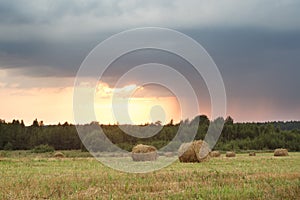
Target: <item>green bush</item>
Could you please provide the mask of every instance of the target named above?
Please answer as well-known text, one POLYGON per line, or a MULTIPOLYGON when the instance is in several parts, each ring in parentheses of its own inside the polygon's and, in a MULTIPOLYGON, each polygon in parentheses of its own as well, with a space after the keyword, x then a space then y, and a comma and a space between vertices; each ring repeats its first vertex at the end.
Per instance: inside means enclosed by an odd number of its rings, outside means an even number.
POLYGON ((9 150, 13 150, 13 146, 9 141, 4 147, 3 149, 9 151, 9 150))
POLYGON ((50 152, 54 152, 55 148, 54 150, 54 147, 50 146, 47 144, 44 145, 44 144, 40 145, 39 145, 33 148, 32 151, 34 153, 43 153, 50 152))
POLYGON ((118 147, 129 152, 131 152, 133 147, 134 147, 134 145, 127 143, 120 143, 115 145, 119 146, 118 147))

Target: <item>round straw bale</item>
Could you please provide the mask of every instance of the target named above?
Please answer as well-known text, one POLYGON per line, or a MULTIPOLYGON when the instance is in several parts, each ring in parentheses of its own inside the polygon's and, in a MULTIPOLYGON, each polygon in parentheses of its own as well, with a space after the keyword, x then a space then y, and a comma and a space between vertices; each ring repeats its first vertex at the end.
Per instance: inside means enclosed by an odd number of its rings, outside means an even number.
POLYGON ((179 159, 180 162, 199 162, 196 155, 194 150, 193 147, 192 142, 188 143, 183 143, 180 147, 178 151, 179 159))
POLYGON ((66 156, 61 152, 55 152, 53 156, 56 158, 63 158, 66 156))
POLYGON ((227 153, 226 151, 226 157, 235 157, 236 156, 235 152, 228 151, 227 153))
POLYGON ((157 149, 153 146, 140 144, 133 147, 131 156, 132 156, 133 161, 152 161, 156 160, 158 156, 157 151, 157 149))
POLYGON ((197 140, 193 142, 194 150, 196 154, 198 161, 201 162, 206 160, 209 159, 209 154, 211 150, 210 149, 208 144, 204 141, 201 140, 197 140))
POLYGON ((178 151, 179 157, 180 162, 201 162, 209 158, 209 155, 210 149, 207 143, 201 140, 197 140, 189 143, 183 143, 180 147, 178 151))
POLYGON ((274 156, 288 156, 288 151, 289 150, 285 149, 279 148, 281 149, 275 149, 274 154, 274 156))
POLYGON ((212 151, 211 153, 210 151, 210 156, 213 157, 220 157, 221 155, 222 154, 218 151, 212 151))
POLYGON ((250 151, 249 156, 256 156, 256 153, 255 152, 251 152, 250 151))
POLYGON ((173 152, 165 152, 164 155, 166 157, 173 157, 174 156, 173 152))

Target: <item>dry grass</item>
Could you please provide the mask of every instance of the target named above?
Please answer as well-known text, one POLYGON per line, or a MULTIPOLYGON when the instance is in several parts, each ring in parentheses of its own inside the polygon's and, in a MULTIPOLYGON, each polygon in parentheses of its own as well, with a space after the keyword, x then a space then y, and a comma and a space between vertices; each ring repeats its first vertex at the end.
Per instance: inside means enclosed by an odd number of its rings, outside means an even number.
POLYGON ((249 157, 248 154, 237 154, 235 159, 227 159, 223 157, 219 159, 212 159, 208 162, 196 163, 182 163, 176 162, 170 166, 161 170, 155 172, 144 174, 129 174, 116 171, 104 166, 96 160, 92 158, 67 158, 63 159, 45 158, 4 158, 0 163, 0 199, 299 199, 300 193, 300 153, 292 153, 287 157, 273 157, 272 153, 261 153, 254 157, 249 157))

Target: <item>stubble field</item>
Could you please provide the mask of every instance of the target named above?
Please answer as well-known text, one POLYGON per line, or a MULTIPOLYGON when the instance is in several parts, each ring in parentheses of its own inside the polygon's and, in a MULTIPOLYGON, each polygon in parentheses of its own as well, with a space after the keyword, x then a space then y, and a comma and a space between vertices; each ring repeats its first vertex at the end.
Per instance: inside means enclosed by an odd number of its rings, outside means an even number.
POLYGON ((234 158, 225 158, 223 153, 220 158, 212 158, 208 162, 198 163, 180 163, 177 161, 171 165, 158 171, 144 174, 133 174, 116 171, 103 165, 95 159, 79 152, 64 152, 68 157, 60 159, 52 157, 48 154, 33 154, 26 152, 0 152, 2 156, 0 159, 0 199, 167 199, 288 199, 300 199, 300 153, 289 153, 289 157, 274 157, 272 153, 259 153, 254 157, 249 157, 248 154, 239 154, 234 158))

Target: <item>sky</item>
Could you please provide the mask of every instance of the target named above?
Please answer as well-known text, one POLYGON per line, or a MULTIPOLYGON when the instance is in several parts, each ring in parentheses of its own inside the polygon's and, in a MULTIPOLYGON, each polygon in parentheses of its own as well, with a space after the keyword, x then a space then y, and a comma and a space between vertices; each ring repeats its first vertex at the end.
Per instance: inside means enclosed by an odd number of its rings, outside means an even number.
MULTIPOLYGON (((62 0, 58 1, 42 0, 0 0, 0 119, 6 120, 23 119, 27 125, 37 118, 47 124, 55 124, 66 121, 73 122, 73 93, 75 76, 84 59, 95 46, 112 35, 132 28, 149 27, 164 27, 179 31, 194 39, 204 47, 218 67, 223 78, 227 96, 227 113, 237 121, 247 121, 300 120, 300 65, 300 2, 296 0, 212 0, 208 1, 198 0, 155 0, 151 1, 133 0, 62 0)), ((167 123, 172 118, 177 121, 181 119, 180 106, 173 93, 165 88, 154 86, 139 86, 146 75, 141 75, 116 89, 120 95, 129 91, 134 93, 129 106, 129 113, 134 123, 160 120, 167 123)), ((108 71, 103 82, 99 82, 95 102, 97 119, 105 124, 117 122, 111 114, 110 102, 112 97, 113 83, 120 75, 121 70, 140 62, 129 57, 116 61, 114 70, 108 71)), ((170 55, 154 51, 136 53, 144 62, 152 59, 171 65, 179 65, 186 76, 198 86, 196 93, 200 103, 201 113, 210 116, 210 101, 206 86, 200 76, 196 81, 187 64, 176 60, 169 62, 163 60, 170 55)))

